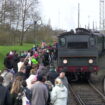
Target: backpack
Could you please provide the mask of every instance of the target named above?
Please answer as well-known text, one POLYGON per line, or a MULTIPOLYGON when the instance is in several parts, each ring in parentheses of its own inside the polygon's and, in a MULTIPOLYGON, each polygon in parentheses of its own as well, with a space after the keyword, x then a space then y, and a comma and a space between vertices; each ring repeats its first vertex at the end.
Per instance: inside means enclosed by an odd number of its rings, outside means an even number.
POLYGON ((22 105, 31 105, 29 100, 26 96, 26 94, 23 90, 22 102, 22 105))
POLYGON ((14 105, 22 105, 22 98, 21 93, 18 93, 18 94, 15 101, 14 105))
POLYGON ((22 100, 23 92, 23 88, 20 88, 19 92, 16 97, 14 105, 22 105, 22 100))
POLYGON ((26 91, 25 93, 26 90, 22 88, 20 92, 18 94, 16 98, 15 103, 14 105, 30 105, 30 101, 29 100, 26 96, 26 91))

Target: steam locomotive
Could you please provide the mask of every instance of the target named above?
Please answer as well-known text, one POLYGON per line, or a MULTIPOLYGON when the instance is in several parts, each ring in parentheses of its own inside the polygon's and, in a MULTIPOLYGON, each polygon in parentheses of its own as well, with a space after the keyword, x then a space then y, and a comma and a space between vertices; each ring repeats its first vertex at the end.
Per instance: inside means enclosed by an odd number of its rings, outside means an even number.
POLYGON ((79 79, 89 79, 92 72, 97 72, 99 70, 99 66, 98 63, 99 57, 105 49, 105 38, 104 34, 100 33, 100 32, 83 28, 77 28, 75 31, 75 33, 72 29, 70 32, 66 32, 59 35, 58 38, 58 53, 57 66, 58 64, 57 71, 59 72, 64 69, 65 70, 67 75, 70 80, 74 79, 78 80, 79 79))

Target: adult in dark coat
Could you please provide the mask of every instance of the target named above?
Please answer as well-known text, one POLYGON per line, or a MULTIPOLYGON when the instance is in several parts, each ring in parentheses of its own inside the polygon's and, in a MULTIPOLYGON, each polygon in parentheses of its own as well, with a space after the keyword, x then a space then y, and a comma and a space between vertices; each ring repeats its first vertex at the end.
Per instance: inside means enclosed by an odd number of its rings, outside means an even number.
POLYGON ((18 70, 18 66, 17 65, 19 61, 19 57, 18 54, 15 54, 13 58, 13 69, 15 72, 16 74, 18 70))
POLYGON ((6 68, 11 69, 12 69, 13 65, 12 64, 12 59, 10 55, 8 53, 4 59, 4 64, 6 68))
POLYGON ((48 49, 46 53, 45 51, 42 61, 44 65, 45 66, 49 65, 49 52, 48 49))
POLYGON ((31 65, 28 64, 29 60, 27 59, 24 63, 26 70, 26 78, 28 78, 30 74, 31 69, 32 69, 31 65))
POLYGON ((54 82, 56 78, 57 78, 59 74, 56 72, 54 67, 51 67, 49 72, 47 74, 47 80, 51 81, 54 86, 54 82))
POLYGON ((23 91, 25 92, 26 96, 31 103, 31 99, 32 95, 31 90, 27 88, 27 84, 25 80, 23 82, 22 80, 23 91))
POLYGON ((2 85, 3 81, 3 77, 1 75, 0 78, 0 105, 9 105, 9 92, 7 88, 2 85))

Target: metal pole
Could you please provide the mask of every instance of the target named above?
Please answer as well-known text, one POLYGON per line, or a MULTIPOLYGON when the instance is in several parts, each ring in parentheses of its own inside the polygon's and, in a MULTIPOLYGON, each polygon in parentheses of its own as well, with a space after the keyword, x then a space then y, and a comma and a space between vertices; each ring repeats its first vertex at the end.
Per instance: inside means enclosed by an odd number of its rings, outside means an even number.
POLYGON ((99 23, 100 27, 100 30, 104 30, 104 0, 100 0, 100 6, 99 4, 100 10, 99 14, 100 20, 100 25, 99 23))
POLYGON ((78 29, 80 26, 80 4, 78 2, 78 29))
POLYGON ((88 29, 90 29, 90 16, 88 16, 88 29))
POLYGON ((37 21, 34 21, 34 40, 36 44, 37 37, 36 39, 36 27, 37 21))
POLYGON ((94 29, 94 20, 93 22, 93 31, 94 29))

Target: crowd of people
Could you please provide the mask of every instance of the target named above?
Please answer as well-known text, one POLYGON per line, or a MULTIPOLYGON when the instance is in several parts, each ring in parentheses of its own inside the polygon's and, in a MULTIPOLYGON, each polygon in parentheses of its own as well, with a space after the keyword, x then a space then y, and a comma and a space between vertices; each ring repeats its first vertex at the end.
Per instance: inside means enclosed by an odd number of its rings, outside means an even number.
POLYGON ((68 83, 67 79, 65 75, 65 71, 63 70, 59 73, 56 72, 56 68, 54 64, 54 59, 55 61, 57 57, 57 53, 56 46, 54 45, 52 46, 45 46, 42 48, 37 46, 37 47, 34 46, 33 48, 27 51, 23 51, 19 53, 18 53, 15 51, 10 51, 6 56, 4 59, 4 64, 5 68, 1 74, 0 72, 0 105, 67 105, 68 97, 68 83))

